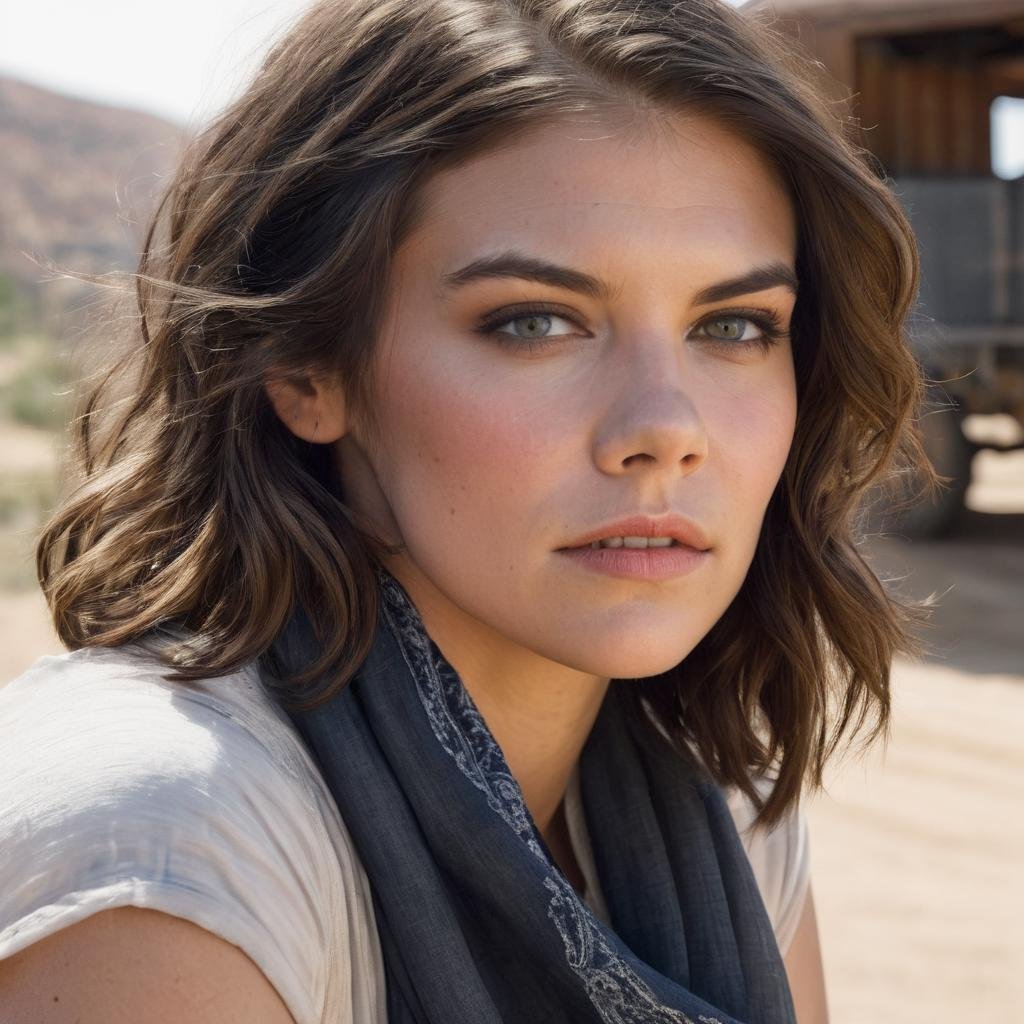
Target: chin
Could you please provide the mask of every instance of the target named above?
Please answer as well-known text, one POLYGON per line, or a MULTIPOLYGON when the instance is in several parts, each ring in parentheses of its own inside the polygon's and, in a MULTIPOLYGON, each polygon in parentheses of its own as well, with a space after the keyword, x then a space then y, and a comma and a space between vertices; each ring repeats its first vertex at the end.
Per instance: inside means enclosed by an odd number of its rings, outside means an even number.
POLYGON ((659 675, 672 669, 682 662, 699 641, 700 637, 695 637, 691 643, 686 643, 683 636, 661 636, 658 643, 653 643, 647 638, 635 634, 629 639, 619 636, 606 637, 602 642, 589 644, 572 663, 580 671, 608 678, 627 679, 642 679, 659 675))

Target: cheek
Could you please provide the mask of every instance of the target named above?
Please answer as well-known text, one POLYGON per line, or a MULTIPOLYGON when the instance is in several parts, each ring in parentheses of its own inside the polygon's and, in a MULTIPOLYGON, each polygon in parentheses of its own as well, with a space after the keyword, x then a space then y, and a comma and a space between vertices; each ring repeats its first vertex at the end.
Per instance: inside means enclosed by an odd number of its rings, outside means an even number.
POLYGON ((736 392, 725 390, 716 399, 708 427, 713 457, 719 460, 733 490, 733 501, 729 503, 735 515, 747 518, 759 528, 761 518, 785 465, 792 442, 796 419, 796 394, 792 366, 783 364, 771 375, 767 375, 754 386, 743 387, 736 392))
POLYGON ((536 407, 528 409, 524 396, 506 382, 497 387, 492 380, 482 379, 479 369, 444 357, 442 346, 437 346, 434 358, 413 360, 392 369, 388 385, 391 397, 388 419, 391 426, 388 444, 393 453, 391 489, 393 502, 410 522, 430 522, 431 532, 451 533, 452 539, 466 544, 479 531, 479 524, 486 521, 488 544, 523 525, 522 506, 544 477, 544 451, 551 452, 549 425, 538 417, 536 407))

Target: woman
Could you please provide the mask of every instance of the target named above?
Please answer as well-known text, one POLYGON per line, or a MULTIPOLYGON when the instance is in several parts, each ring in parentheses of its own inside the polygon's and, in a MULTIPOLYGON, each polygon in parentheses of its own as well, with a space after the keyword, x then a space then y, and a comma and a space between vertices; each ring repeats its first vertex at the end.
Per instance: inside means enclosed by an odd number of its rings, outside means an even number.
POLYGON ((83 478, 48 523, 38 546, 40 580, 68 655, 42 659, 4 690, 5 907, 0 930, 0 995, 31 1020, 264 1021, 826 1021, 801 800, 858 711, 885 731, 892 654, 916 649, 904 627, 919 611, 890 597, 858 553, 864 492, 894 464, 927 470, 912 426, 923 388, 902 327, 917 282, 914 243, 898 207, 777 39, 717 0, 328 0, 315 6, 276 47, 245 94, 192 144, 154 222, 138 276, 138 342, 90 397, 75 427, 83 478), (134 366, 133 388, 118 402, 110 390, 134 366))

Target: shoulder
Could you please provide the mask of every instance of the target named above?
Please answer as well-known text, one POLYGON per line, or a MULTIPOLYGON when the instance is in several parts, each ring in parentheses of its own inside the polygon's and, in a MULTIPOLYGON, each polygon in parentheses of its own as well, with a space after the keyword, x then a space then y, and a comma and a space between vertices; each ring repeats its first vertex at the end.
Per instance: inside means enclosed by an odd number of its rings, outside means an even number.
MULTIPOLYGON (((42 658, 0 690, 0 804, 3 820, 33 818, 33 829, 71 826, 88 830, 92 821, 100 818, 108 829, 119 821, 146 817, 156 822, 223 808, 230 803, 267 804, 287 791, 301 790, 303 781, 289 753, 289 737, 277 725, 254 672, 247 670, 194 684, 169 682, 162 677, 169 671, 150 654, 129 648, 87 649, 42 658)), ((294 804, 267 808, 268 813, 289 813, 294 804)))
POLYGON ((0 767, 0 807, 24 799, 10 779, 17 778, 32 789, 34 797, 72 814, 116 802, 123 812, 134 796, 149 797, 157 790, 161 799, 206 803, 241 798, 250 803, 268 804, 267 813, 321 810, 318 774, 291 722, 262 685, 254 662, 231 674, 190 683, 166 680, 170 670, 150 653, 134 646, 110 649, 88 648, 38 659, 30 668, 0 689, 0 767), (287 806, 276 806, 286 793, 292 799, 287 806))
MULTIPOLYGON (((781 953, 785 955, 798 925, 810 880, 810 862, 807 820, 802 804, 794 805, 773 830, 769 831, 762 826, 753 826, 757 811, 751 800, 738 789, 730 787, 725 790, 726 799, 770 918, 781 953)), ((770 794, 773 784, 772 779, 759 777, 753 781, 763 799, 770 794)))
MULTIPOLYGON (((217 686, 189 688, 162 679, 168 670, 147 655, 131 648, 87 649, 43 657, 0 690, 0 726, 5 734, 0 756, 5 769, 32 783, 46 784, 47 794, 57 798, 55 779, 72 783, 72 793, 79 798, 100 786, 105 793, 133 789, 141 783, 160 785, 167 796, 174 785, 211 774, 225 751, 237 747, 244 754, 254 754, 259 746, 244 727, 245 692, 251 684, 244 673, 210 682, 217 686), (232 713, 237 707, 243 722, 232 713)), ((2 791, 6 800, 17 797, 6 784, 2 791)))
POLYGON ((98 913, 53 934, 14 955, 0 961, 0 995, 8 1020, 71 1024, 85 1018, 119 1024, 144 1020, 149 1024, 169 1024, 186 1020, 193 1024, 295 1024, 295 1020, 268 979, 241 949, 184 919, 153 910, 127 906, 98 913))
POLYGON ((345 973, 354 953, 364 964, 375 937, 369 887, 328 791, 295 730, 261 685, 255 663, 229 675, 192 684, 165 681, 168 669, 139 647, 88 649, 42 658, 0 690, 0 844, 6 852, 0 867, 0 892, 7 894, 0 915, 0 959, 101 909, 130 905, 160 910, 191 921, 244 949, 275 985, 298 1022, 314 1021, 365 982, 345 973))

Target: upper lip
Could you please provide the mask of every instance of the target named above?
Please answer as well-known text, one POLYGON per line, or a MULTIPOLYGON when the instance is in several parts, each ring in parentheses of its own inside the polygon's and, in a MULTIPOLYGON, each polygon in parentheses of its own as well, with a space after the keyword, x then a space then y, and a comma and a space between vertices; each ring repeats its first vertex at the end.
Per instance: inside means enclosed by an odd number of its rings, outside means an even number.
POLYGON ((605 524, 581 536, 561 549, 585 546, 597 541, 609 538, 630 536, 647 537, 672 537, 681 544, 702 551, 709 549, 711 544, 701 527, 693 521, 677 513, 659 516, 636 515, 605 524))

